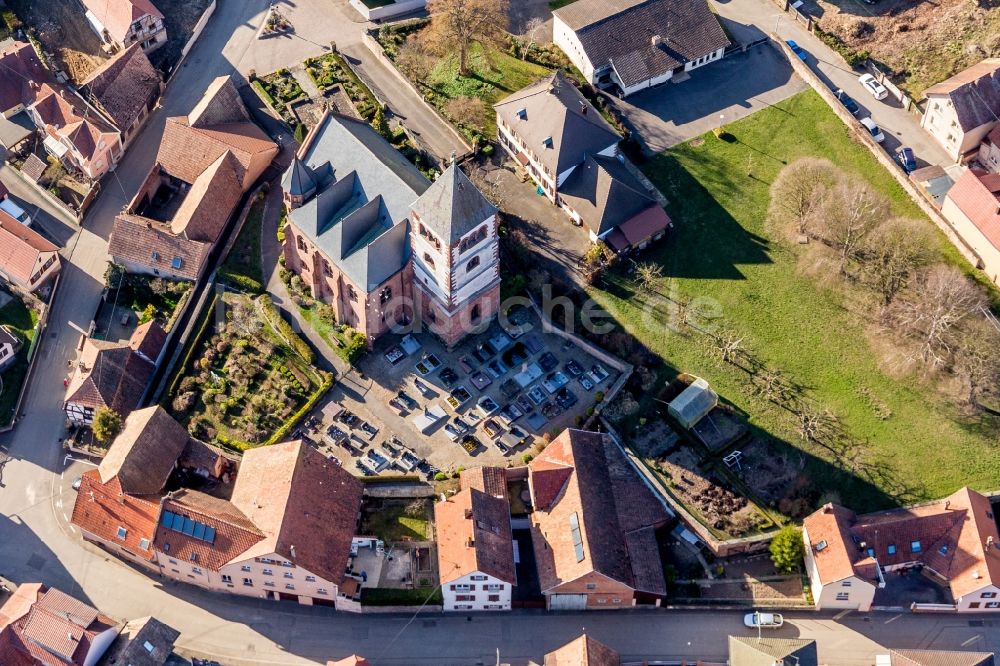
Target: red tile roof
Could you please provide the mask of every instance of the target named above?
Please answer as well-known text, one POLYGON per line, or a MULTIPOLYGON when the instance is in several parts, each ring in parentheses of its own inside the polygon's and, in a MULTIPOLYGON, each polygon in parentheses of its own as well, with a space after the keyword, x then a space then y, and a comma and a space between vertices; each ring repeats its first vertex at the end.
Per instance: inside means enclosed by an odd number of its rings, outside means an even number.
POLYGON ((242 188, 239 177, 242 168, 231 151, 226 151, 218 159, 196 178, 171 222, 171 232, 195 241, 215 243, 237 205, 242 194, 242 188))
POLYGON ((510 505, 506 499, 492 496, 474 488, 466 488, 446 500, 435 504, 435 518, 438 546, 438 560, 441 584, 446 584, 477 571, 513 585, 516 581, 510 518, 510 505))
POLYGON ((859 516, 845 508, 829 504, 807 517, 804 524, 821 582, 825 584, 855 576, 872 580, 875 574, 875 566, 919 562, 933 570, 949 582, 953 596, 958 598, 987 586, 1000 584, 1000 538, 988 499, 974 491, 964 488, 945 499, 913 507, 859 516), (919 550, 913 548, 914 542, 919 542, 919 550), (890 546, 894 547, 895 553, 889 553, 890 546), (874 556, 869 555, 868 549, 874 550, 874 556))
POLYGON ((531 530, 542 592, 592 572, 597 572, 640 591, 665 595, 666 588, 653 531, 667 521, 667 513, 615 442, 607 435, 568 428, 554 440, 529 465, 529 480, 535 505, 531 530), (577 556, 572 534, 573 515, 579 527, 582 557, 577 556))
POLYGON ((640 213, 619 225, 618 229, 622 232, 629 243, 634 246, 651 238, 656 234, 664 231, 670 226, 670 219, 663 208, 657 204, 646 208, 640 213))
POLYGON ((621 662, 619 654, 614 650, 589 636, 585 634, 578 638, 545 655, 543 666, 620 666, 621 662))
POLYGON ((32 229, 16 220, 4 211, 0 210, 0 273, 26 286, 34 274, 54 252, 58 252, 59 248, 32 229))
POLYGON ((28 83, 32 81, 39 83, 49 80, 49 74, 39 60, 32 46, 27 43, 14 41, 11 46, 0 52, 0 111, 6 112, 23 104, 29 103, 34 94, 28 83))
POLYGON ((46 588, 38 583, 21 585, 0 611, 0 662, 5 666, 83 666, 97 635, 115 627, 116 623, 96 610, 56 589, 46 588))
POLYGON ((171 474, 189 439, 186 429, 157 404, 131 413, 125 419, 122 431, 114 440, 98 468, 101 482, 106 484, 116 477, 124 493, 132 495, 159 495, 164 489, 171 474))
POLYGON ((144 324, 140 324, 133 333, 129 341, 129 347, 134 351, 149 360, 155 363, 166 341, 167 333, 157 321, 152 320, 144 324))
POLYGON ((136 123, 145 110, 149 109, 159 97, 162 87, 162 78, 143 51, 140 44, 136 42, 107 61, 90 74, 83 82, 80 93, 107 114, 121 131, 127 131, 136 123))
POLYGON ((506 469, 499 467, 485 466, 463 470, 460 475, 460 484, 463 489, 473 488, 492 496, 508 500, 506 469))
POLYGON ((86 7, 106 29, 111 37, 119 43, 123 43, 132 24, 147 15, 163 20, 164 16, 149 0, 81 0, 86 7))
POLYGON ((106 483, 102 483, 99 470, 87 470, 82 477, 71 520, 84 531, 104 541, 118 544, 141 559, 153 559, 153 549, 140 549, 140 541, 145 540, 152 543, 157 522, 159 518, 160 504, 158 497, 146 498, 125 494, 117 477, 113 477, 106 483), (118 527, 126 528, 126 536, 124 540, 118 538, 118 527))
POLYGON ((156 160, 167 173, 187 183, 192 183, 227 151, 231 151, 239 164, 238 177, 244 192, 258 178, 277 153, 278 148, 259 127, 249 122, 231 123, 209 127, 191 127, 185 117, 172 117, 167 119, 156 160))
POLYGON ((946 196, 972 222, 994 247, 1000 250, 1000 174, 991 174, 978 169, 968 169, 948 192, 946 196))
POLYGON ((56 89, 44 82, 38 90, 32 106, 44 124, 46 133, 56 139, 65 138, 71 143, 86 165, 97 159, 110 145, 118 140, 119 132, 95 113, 86 108, 82 100, 76 97, 75 93, 69 92, 64 88, 56 89), (104 148, 98 147, 104 141, 104 148))
POLYGON ((239 558, 246 559, 276 553, 297 565, 337 585, 343 580, 360 511, 363 483, 313 447, 297 440, 249 450, 245 453, 232 495, 232 504, 242 511, 267 537, 239 558))
POLYGON ((211 244, 177 236, 170 232, 169 227, 163 224, 137 216, 123 213, 116 217, 109 241, 109 254, 117 261, 135 264, 190 280, 196 280, 202 269, 212 248, 211 244), (175 258, 180 259, 180 268, 174 268, 173 263, 175 258))
POLYGON ((335 661, 328 661, 326 666, 369 666, 368 660, 357 655, 351 655, 351 656, 335 661))
POLYGON ((156 528, 155 548, 178 560, 195 563, 199 566, 217 571, 265 538, 264 534, 240 511, 233 504, 198 491, 183 489, 172 493, 163 500, 162 510, 186 517, 215 529, 215 538, 213 544, 165 527, 161 524, 156 528))

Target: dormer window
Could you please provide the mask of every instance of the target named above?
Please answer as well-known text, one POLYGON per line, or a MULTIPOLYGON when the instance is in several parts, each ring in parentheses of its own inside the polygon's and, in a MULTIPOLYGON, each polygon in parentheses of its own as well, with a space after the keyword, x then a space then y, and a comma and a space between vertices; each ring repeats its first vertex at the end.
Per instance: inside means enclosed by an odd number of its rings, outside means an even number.
POLYGON ((545 138, 542 142, 543 146, 547 148, 552 148, 553 146, 553 140, 551 136, 545 138))
POLYGON ((433 259, 429 254, 425 252, 423 256, 423 260, 429 268, 434 269, 435 267, 435 263, 433 259))
POLYGON ((518 119, 525 120, 527 117, 527 113, 525 108, 522 108, 517 110, 516 115, 518 119))

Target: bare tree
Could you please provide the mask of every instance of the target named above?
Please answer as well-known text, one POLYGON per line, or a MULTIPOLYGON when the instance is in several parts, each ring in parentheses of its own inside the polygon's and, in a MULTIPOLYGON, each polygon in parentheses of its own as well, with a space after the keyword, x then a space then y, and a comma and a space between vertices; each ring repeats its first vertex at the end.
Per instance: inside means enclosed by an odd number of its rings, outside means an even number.
POLYGON ((778 174, 771 187, 769 218, 783 227, 791 228, 796 234, 810 236, 814 233, 817 213, 824 209, 824 203, 830 192, 844 176, 829 160, 807 157, 795 161, 787 166, 778 174))
POLYGON ((963 381, 967 390, 966 403, 969 408, 974 410, 979 408, 981 395, 988 390, 995 390, 1000 383, 1000 333, 993 323, 979 317, 973 317, 963 325, 960 345, 954 365, 955 371, 963 381))
POLYGON ((401 70, 419 82, 425 81, 434 66, 435 60, 433 56, 428 53, 422 41, 416 35, 412 35, 398 48, 394 61, 401 70))
POLYGON ((726 363, 735 364, 739 356, 745 351, 744 346, 744 340, 743 336, 732 330, 723 330, 716 335, 710 336, 711 348, 712 353, 719 359, 726 363))
POLYGON ((841 272, 846 272, 848 262, 859 258, 869 236, 874 230, 888 215, 890 209, 888 200, 882 195, 874 191, 868 184, 861 181, 846 181, 837 185, 826 200, 821 215, 823 234, 826 240, 838 250, 841 258, 840 265, 841 272))
POLYGON ((752 376, 753 388, 755 393, 766 400, 780 404, 786 403, 791 397, 792 393, 781 370, 765 367, 752 376))
POLYGON ((801 438, 806 441, 815 442, 820 442, 827 438, 838 421, 829 409, 821 409, 805 408, 798 413, 799 422, 797 429, 801 438))
POLYGON ((947 366, 954 358, 961 341, 959 325, 985 307, 987 301, 984 291, 955 267, 938 263, 919 274, 911 288, 905 294, 895 299, 886 312, 888 324, 897 326, 916 343, 915 357, 928 366, 934 368, 947 366))
POLYGON ((647 263, 637 264, 635 268, 635 279, 640 291, 645 292, 652 292, 662 277, 663 269, 661 265, 645 262, 647 263))
POLYGON ((546 23, 541 17, 536 16, 530 19, 524 27, 523 34, 523 40, 521 50, 521 54, 522 60, 526 60, 527 57, 540 40, 540 36, 546 23))
POLYGON ((450 116, 453 121, 472 127, 481 127, 485 116, 485 105, 481 99, 474 97, 462 96, 449 100, 445 106, 446 113, 450 116))
POLYGON ((900 218, 893 218, 878 227, 868 239, 864 262, 867 281, 880 296, 884 305, 888 305, 905 286, 916 270, 930 262, 935 241, 926 223, 919 220, 900 218))
POLYGON ((508 24, 509 0, 429 0, 427 8, 431 16, 431 23, 426 29, 427 44, 440 55, 445 55, 457 50, 458 55, 459 75, 467 76, 471 73, 468 64, 469 51, 473 44, 500 45, 507 34, 504 28, 508 24))

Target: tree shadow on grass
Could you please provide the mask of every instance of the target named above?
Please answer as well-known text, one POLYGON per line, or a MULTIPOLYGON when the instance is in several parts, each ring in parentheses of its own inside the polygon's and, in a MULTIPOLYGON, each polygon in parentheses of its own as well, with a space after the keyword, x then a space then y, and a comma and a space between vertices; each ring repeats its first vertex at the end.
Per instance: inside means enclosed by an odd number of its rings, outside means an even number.
MULTIPOLYGON (((675 226, 667 240, 647 256, 664 266, 664 277, 698 279, 746 279, 739 267, 745 265, 773 263, 770 254, 770 241, 743 228, 719 203, 702 183, 697 180, 671 155, 653 156, 644 170, 649 178, 663 191, 669 201, 667 210, 675 226)), ((722 188, 731 189, 744 185, 733 182, 732 171, 726 164, 716 168, 703 169, 699 178, 716 189, 722 188)))

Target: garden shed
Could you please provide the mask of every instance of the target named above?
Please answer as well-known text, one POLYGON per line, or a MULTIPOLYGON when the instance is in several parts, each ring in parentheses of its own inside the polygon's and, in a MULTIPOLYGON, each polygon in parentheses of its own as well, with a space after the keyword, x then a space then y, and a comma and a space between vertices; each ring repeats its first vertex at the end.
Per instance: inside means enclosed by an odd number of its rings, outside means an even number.
POLYGON ((710 387, 709 383, 702 378, 696 377, 693 382, 668 404, 668 410, 671 416, 682 426, 686 429, 691 429, 718 404, 718 396, 710 387))

